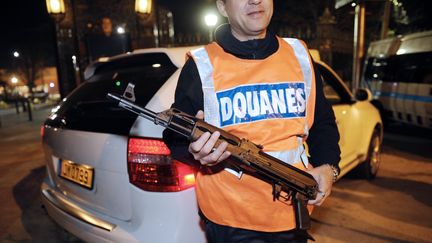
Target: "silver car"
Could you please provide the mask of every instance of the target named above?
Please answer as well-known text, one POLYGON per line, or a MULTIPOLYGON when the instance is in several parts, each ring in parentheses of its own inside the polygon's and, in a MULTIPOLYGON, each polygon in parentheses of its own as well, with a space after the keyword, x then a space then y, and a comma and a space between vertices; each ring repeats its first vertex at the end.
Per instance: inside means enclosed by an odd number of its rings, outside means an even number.
POLYGON ((47 162, 48 175, 42 186, 43 202, 49 214, 54 220, 71 233, 88 242, 205 242, 205 237, 200 224, 194 190, 194 169, 184 164, 171 159, 169 150, 161 139, 163 128, 128 112, 120 108, 114 103, 107 100, 106 96, 108 92, 121 93, 129 82, 135 83, 137 103, 155 111, 162 111, 171 105, 180 67, 184 61, 186 48, 156 49, 143 51, 112 58, 108 61, 94 64, 85 71, 86 81, 66 98, 61 103, 45 122, 43 134, 43 145, 47 162))

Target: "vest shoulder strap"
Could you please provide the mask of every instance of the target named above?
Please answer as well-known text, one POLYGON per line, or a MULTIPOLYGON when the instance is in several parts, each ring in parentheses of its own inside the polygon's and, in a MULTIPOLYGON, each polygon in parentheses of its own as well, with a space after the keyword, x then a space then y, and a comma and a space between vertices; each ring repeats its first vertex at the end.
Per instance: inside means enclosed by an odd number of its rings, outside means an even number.
MULTIPOLYGON (((300 64, 306 86, 306 91, 307 101, 310 96, 311 91, 312 83, 314 79, 313 75, 313 70, 312 61, 307 48, 304 43, 300 40, 295 38, 283 38, 283 40, 287 43, 293 48, 295 56, 300 64)), ((309 129, 306 124, 305 130, 305 134, 308 134, 309 129)))
POLYGON ((207 50, 203 47, 190 51, 192 57, 194 60, 197 67, 198 71, 202 84, 202 88, 204 100, 204 118, 207 123, 217 126, 220 126, 220 121, 219 117, 211 114, 219 114, 219 108, 215 90, 214 85, 213 73, 214 69, 209 57, 207 50))

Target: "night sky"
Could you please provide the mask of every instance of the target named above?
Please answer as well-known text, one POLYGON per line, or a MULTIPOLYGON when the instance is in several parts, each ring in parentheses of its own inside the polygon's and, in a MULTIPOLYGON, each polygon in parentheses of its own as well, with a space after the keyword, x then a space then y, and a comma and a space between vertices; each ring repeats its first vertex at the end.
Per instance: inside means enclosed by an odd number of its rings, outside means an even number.
POLYGON ((23 0, 21 1, 2 1, 0 13, 0 28, 2 32, 0 42, 0 68, 6 66, 10 65, 13 50, 17 50, 21 43, 31 43, 35 45, 46 42, 47 43, 52 40, 53 36, 49 34, 52 28, 52 23, 45 9, 44 0, 23 0))

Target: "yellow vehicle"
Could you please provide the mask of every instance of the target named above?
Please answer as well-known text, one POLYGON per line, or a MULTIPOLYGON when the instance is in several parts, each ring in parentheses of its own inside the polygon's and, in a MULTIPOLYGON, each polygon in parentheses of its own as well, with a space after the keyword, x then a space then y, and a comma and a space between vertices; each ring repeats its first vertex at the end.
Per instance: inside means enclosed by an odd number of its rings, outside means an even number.
POLYGON ((354 169, 358 176, 368 179, 372 179, 376 176, 380 163, 381 144, 383 133, 383 128, 381 118, 377 109, 371 104, 372 96, 368 88, 358 88, 353 95, 350 90, 334 70, 321 60, 317 50, 310 50, 311 55, 315 62, 321 75, 323 82, 324 95, 331 104, 334 111, 338 128, 340 135, 341 160, 339 164, 341 171, 339 178, 354 169))
POLYGON ((426 128, 432 129, 432 31, 428 31, 376 41, 371 43, 368 51, 362 83, 371 89, 374 99, 373 103, 379 109, 384 121, 394 121, 426 128))

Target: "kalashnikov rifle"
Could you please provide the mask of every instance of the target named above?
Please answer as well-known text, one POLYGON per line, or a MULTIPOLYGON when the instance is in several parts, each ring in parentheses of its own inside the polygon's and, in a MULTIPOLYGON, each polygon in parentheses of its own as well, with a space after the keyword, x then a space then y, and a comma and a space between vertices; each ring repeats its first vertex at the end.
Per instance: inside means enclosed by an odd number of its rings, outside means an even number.
POLYGON ((108 93, 107 98, 118 102, 118 106, 123 108, 151 121, 186 137, 191 141, 197 140, 203 133, 208 132, 212 133, 217 131, 221 134, 215 146, 216 147, 225 140, 228 144, 227 149, 233 157, 237 167, 243 168, 247 171, 252 171, 258 174, 264 180, 272 184, 273 190, 273 199, 286 200, 291 199, 295 212, 296 224, 298 229, 310 229, 310 217, 306 206, 308 200, 315 200, 318 190, 317 182, 310 174, 265 153, 262 146, 255 144, 247 139, 238 137, 221 129, 207 123, 202 120, 185 113, 176 109, 170 109, 157 113, 135 104, 134 84, 129 83, 123 95, 108 93), (284 191, 284 195, 280 194, 284 191))

